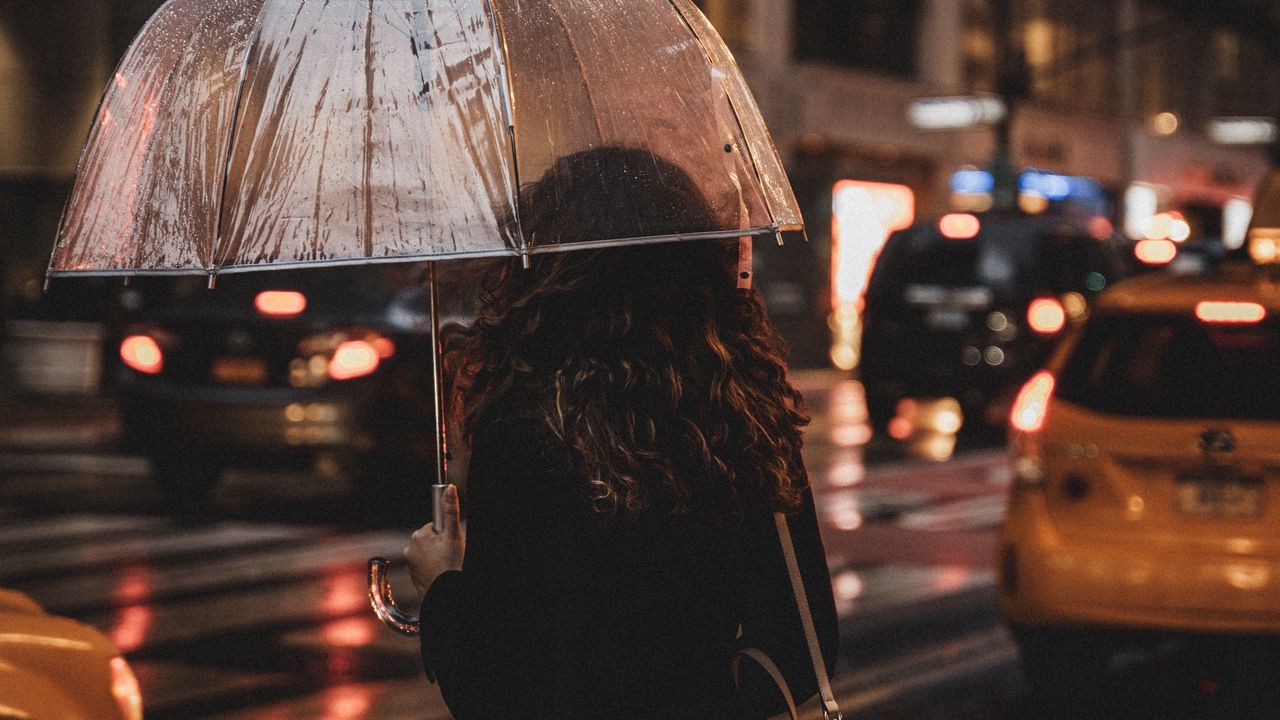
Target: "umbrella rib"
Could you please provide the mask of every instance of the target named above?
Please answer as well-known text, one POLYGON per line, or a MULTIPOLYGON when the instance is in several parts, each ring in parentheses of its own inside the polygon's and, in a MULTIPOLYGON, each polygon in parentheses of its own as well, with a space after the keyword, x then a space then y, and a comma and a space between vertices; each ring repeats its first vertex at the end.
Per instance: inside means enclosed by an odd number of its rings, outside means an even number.
POLYGON ((262 32, 263 19, 273 0, 263 0, 254 28, 252 37, 247 47, 236 89, 236 97, 232 110, 220 192, 218 198, 218 210, 214 230, 214 241, 207 270, 211 281, 218 269, 218 259, 223 243, 223 224, 232 162, 239 126, 239 120, 249 65, 258 46, 262 32))
POLYGON ((503 77, 503 99, 508 129, 512 167, 512 194, 509 199, 514 210, 512 214, 521 259, 527 268, 529 250, 523 230, 519 203, 520 187, 520 178, 518 154, 518 133, 515 121, 515 110, 514 87, 508 60, 509 56, 502 17, 492 0, 485 0, 496 37, 494 47, 498 57, 498 65, 503 77))
POLYGON ((370 184, 373 162, 372 144, 373 140, 374 110, 374 83, 373 50, 374 0, 368 0, 368 12, 365 31, 365 88, 366 96, 365 123, 363 139, 364 158, 363 169, 363 190, 365 210, 364 224, 364 256, 369 257, 373 256, 374 208, 373 190, 370 184))
MULTIPOLYGON (((725 91, 724 97, 733 115, 739 135, 742 139, 742 153, 750 165, 758 187, 763 190, 765 184, 741 118, 741 114, 731 93, 725 91)), ((689 30, 694 40, 698 45, 707 61, 713 67, 718 66, 715 57, 681 5, 680 0, 668 0, 670 4, 689 30)), ((762 199, 771 221, 776 225, 777 221, 767 193, 761 192, 762 199)), ((779 235, 779 244, 781 240, 779 235)))
MULTIPOLYGON (((98 104, 94 114, 95 121, 87 133, 77 160, 72 191, 65 199, 59 221, 54 250, 51 254, 46 270, 45 291, 49 287, 48 279, 54 272, 54 262, 63 243, 68 211, 71 205, 71 199, 76 195, 75 190, 81 183, 83 166, 89 145, 97 126, 96 120, 100 115, 106 104, 107 97, 114 86, 109 82, 100 94, 98 104)), ((135 35, 130 47, 153 26, 162 13, 174 0, 167 1, 147 20, 135 35)), ((119 74, 130 55, 127 51, 116 64, 112 76, 119 74)))
POLYGON ((561 26, 575 62, 579 69, 579 73, 585 92, 587 101, 591 109, 591 115, 597 130, 599 144, 605 144, 604 133, 598 108, 586 75, 585 67, 582 61, 581 54, 557 3, 553 0, 548 0, 547 5, 561 26))

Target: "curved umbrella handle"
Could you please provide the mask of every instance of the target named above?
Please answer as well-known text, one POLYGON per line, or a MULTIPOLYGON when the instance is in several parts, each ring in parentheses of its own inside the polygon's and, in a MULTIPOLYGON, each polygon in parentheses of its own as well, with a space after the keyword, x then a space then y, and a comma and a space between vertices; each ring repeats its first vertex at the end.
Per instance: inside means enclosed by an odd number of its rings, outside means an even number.
MULTIPOLYGON (((397 608, 387 574, 390 563, 384 558, 376 557, 369 560, 368 569, 368 596, 375 615, 391 629, 405 636, 414 637, 420 635, 420 621, 418 617, 406 614, 397 608)), ((436 533, 442 532, 444 521, 443 498, 447 484, 433 484, 432 489, 433 528, 436 533)))
POLYGON ((378 556, 369 560, 368 568, 369 598, 373 610, 379 619, 390 628, 400 634, 411 637, 419 636, 420 631, 419 617, 405 614, 396 606, 387 575, 389 561, 378 556))

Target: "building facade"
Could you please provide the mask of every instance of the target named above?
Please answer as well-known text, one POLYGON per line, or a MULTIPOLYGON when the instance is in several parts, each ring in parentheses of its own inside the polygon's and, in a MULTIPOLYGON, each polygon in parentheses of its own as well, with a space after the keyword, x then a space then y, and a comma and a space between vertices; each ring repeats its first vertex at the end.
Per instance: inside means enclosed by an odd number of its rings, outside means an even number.
POLYGON ((773 296, 768 300, 803 364, 822 364, 824 323, 813 321, 818 308, 832 309, 832 189, 843 180, 905 185, 912 190, 917 218, 949 210, 952 174, 960 168, 987 166, 998 146, 993 124, 945 130, 923 130, 909 121, 909 108, 919 99, 992 93, 1001 88, 997 75, 1002 41, 1019 59, 1021 97, 1010 103, 1008 153, 1014 166, 1089 177, 1099 182, 1117 203, 1132 182, 1159 189, 1161 206, 1196 213, 1197 232, 1222 234, 1221 208, 1234 199, 1249 198, 1269 165, 1266 146, 1221 144, 1207 134, 1215 118, 1226 116, 1274 117, 1280 106, 1280 61, 1236 29, 1213 27, 1154 2, 1089 0, 707 0, 699 3, 724 36, 747 75, 793 178, 809 227, 809 244, 799 252, 766 254, 760 277, 773 296), (1000 7, 1009 14, 1004 36, 997 30, 1000 7))

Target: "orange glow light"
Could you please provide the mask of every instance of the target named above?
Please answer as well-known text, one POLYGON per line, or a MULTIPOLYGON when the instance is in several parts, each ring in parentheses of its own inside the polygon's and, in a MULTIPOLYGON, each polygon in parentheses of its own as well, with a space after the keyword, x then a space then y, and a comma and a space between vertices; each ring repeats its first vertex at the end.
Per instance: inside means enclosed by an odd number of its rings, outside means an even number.
POLYGON ((373 345, 362 340, 343 342, 335 351, 328 365, 328 374, 332 380, 344 380, 356 378, 371 374, 377 369, 380 363, 380 357, 377 348, 373 345))
POLYGON ((377 337, 372 343, 381 359, 387 359, 391 357, 395 354, 395 345, 392 340, 384 337, 377 337))
POLYGON ((1266 317, 1266 310, 1261 304, 1250 302, 1204 301, 1198 303, 1195 309, 1196 318, 1205 322, 1228 323, 1258 323, 1266 317))
POLYGON ((120 356, 127 366, 139 372, 147 374, 159 374, 163 367, 163 354, 157 342, 151 337, 144 335, 133 335, 125 338, 122 342, 120 348, 120 356))
POLYGON ((255 306, 260 313, 266 316, 277 317, 287 317, 299 315, 304 311, 307 305, 307 300, 304 294, 294 291, 262 291, 255 298, 255 306))
POLYGON ((843 304, 855 302, 864 290, 874 261, 890 233, 911 226, 915 216, 914 194, 909 186, 844 179, 835 183, 832 190, 832 251, 831 270, 832 308, 838 310, 843 304))
POLYGON ((1053 376, 1048 371, 1041 371, 1032 377, 1020 390, 1013 405, 1010 421, 1015 429, 1028 433, 1040 431, 1046 419, 1048 407, 1055 384, 1053 376))
POLYGON ((938 227, 943 236, 950 239, 972 239, 979 233, 981 225, 979 219, 973 215, 961 213, 951 213, 943 216, 939 221, 938 227))
POLYGON ((116 657, 111 659, 109 664, 112 677, 112 692, 121 711, 121 717, 125 720, 139 720, 143 717, 142 710, 142 698, 139 684, 134 674, 126 661, 121 657, 116 657))
POLYGON ((1055 334, 1064 327, 1066 320, 1066 313, 1064 307, 1057 299, 1050 297, 1041 297, 1032 301, 1028 307, 1027 320, 1031 329, 1038 333, 1045 334, 1055 334))
POLYGON ((1172 241, 1165 239, 1144 239, 1135 244, 1134 253, 1138 260, 1151 265, 1161 265, 1170 263, 1176 256, 1178 251, 1176 246, 1172 241))
POLYGON ((1091 219, 1088 226, 1091 236, 1098 240, 1106 240, 1110 238, 1113 233, 1114 229, 1113 225, 1109 219, 1100 215, 1091 219))

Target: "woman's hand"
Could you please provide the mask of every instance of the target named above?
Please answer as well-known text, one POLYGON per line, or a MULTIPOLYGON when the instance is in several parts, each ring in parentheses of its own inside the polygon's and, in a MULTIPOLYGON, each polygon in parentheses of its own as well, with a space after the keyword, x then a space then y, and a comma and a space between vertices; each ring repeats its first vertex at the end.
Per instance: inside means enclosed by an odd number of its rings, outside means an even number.
POLYGON ((433 522, 423 526, 413 533, 403 553, 408 565, 412 581, 420 596, 424 595, 433 581, 442 573, 451 570, 461 570, 465 543, 465 537, 460 526, 459 513, 459 504, 456 486, 449 485, 443 495, 444 524, 442 533, 436 534, 433 522))

